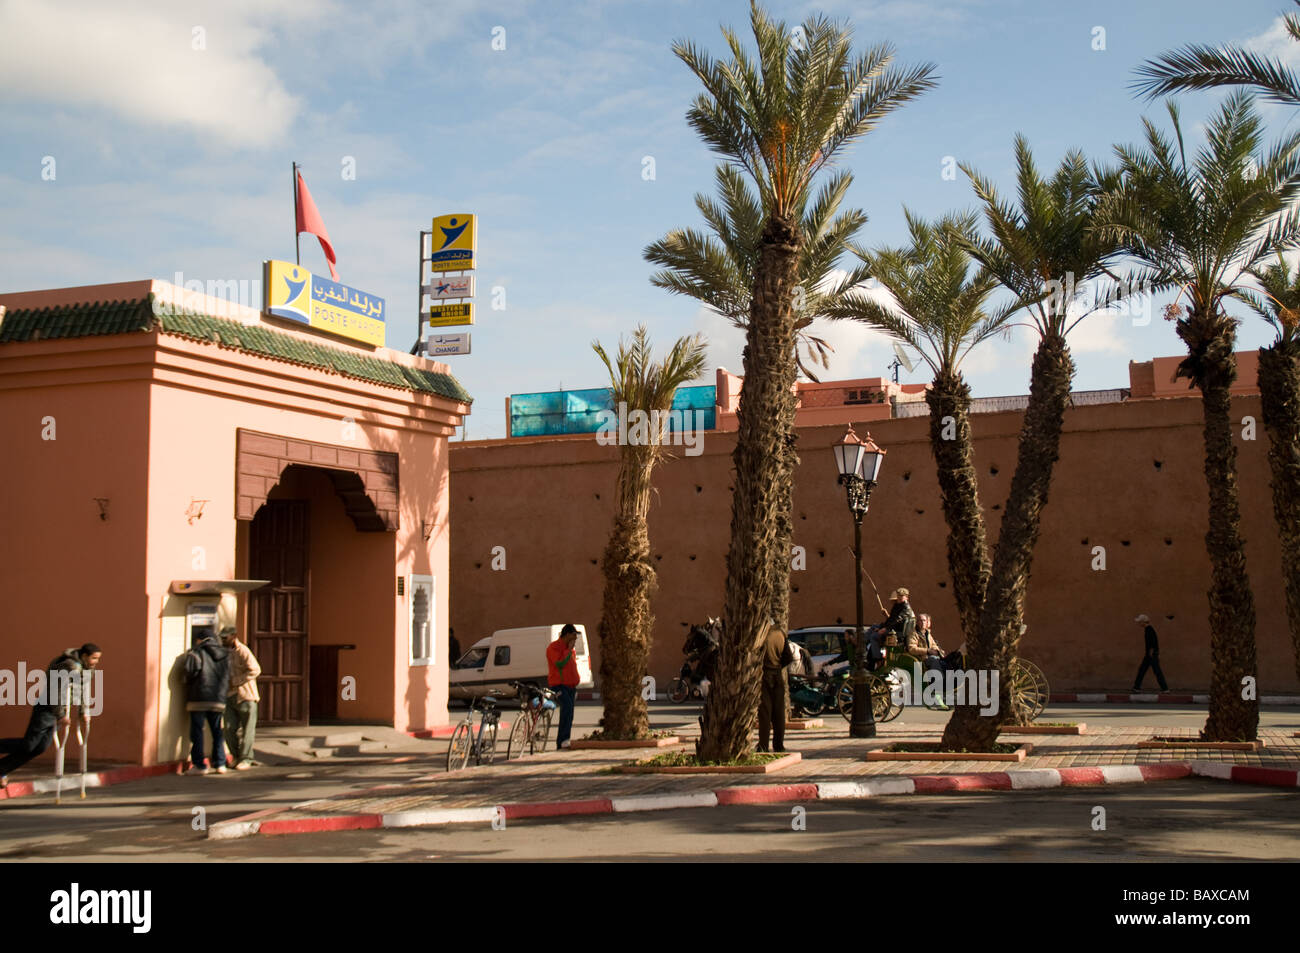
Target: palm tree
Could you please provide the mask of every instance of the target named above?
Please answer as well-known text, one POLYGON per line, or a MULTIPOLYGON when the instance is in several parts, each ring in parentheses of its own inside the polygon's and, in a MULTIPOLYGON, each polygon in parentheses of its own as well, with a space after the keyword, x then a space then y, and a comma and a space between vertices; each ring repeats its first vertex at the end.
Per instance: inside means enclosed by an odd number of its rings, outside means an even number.
MULTIPOLYGON (((750 300, 764 219, 762 208, 738 168, 721 164, 715 171, 721 204, 700 193, 694 200, 712 234, 689 229, 676 229, 644 250, 645 259, 664 268, 649 278, 656 287, 699 300, 743 332, 748 327, 750 300)), ((828 367, 829 344, 809 330, 815 319, 824 315, 849 287, 847 279, 835 275, 836 264, 867 220, 865 213, 854 208, 839 215, 840 206, 852 181, 852 174, 843 170, 824 183, 811 208, 801 211, 802 232, 794 308, 796 331, 803 354, 795 353, 799 371, 817 381, 815 366, 828 367)))
POLYGON ((602 567, 605 578, 601 624, 601 692, 604 708, 602 731, 605 738, 627 740, 648 737, 650 723, 640 684, 647 669, 654 618, 649 604, 657 579, 650 556, 647 520, 654 467, 663 456, 668 413, 678 387, 698 376, 705 367, 706 350, 700 337, 680 338, 661 362, 653 362, 648 331, 641 325, 634 334, 630 345, 621 342, 613 361, 598 342, 592 345, 610 374, 613 407, 626 406, 629 421, 640 410, 649 422, 645 439, 620 443, 617 482, 617 511, 602 567))
MULTIPOLYGON (((721 205, 700 193, 694 199, 712 234, 687 229, 674 231, 645 249, 644 258, 665 268, 650 277, 653 285, 700 300, 739 329, 747 329, 764 215, 742 173, 732 166, 721 165, 715 170, 721 205)), ((797 369, 816 381, 816 375, 809 365, 827 365, 828 344, 809 330, 815 318, 824 314, 855 279, 851 276, 837 280, 833 271, 849 241, 866 222, 866 215, 857 209, 839 214, 839 208, 853 177, 842 171, 825 182, 810 208, 799 210, 802 230, 794 307, 795 330, 808 362, 796 352, 797 369)), ((783 448, 785 452, 777 488, 782 494, 777 533, 787 539, 793 535, 792 504, 793 475, 799 461, 794 448, 797 437, 791 417, 783 448)), ((772 563, 770 616, 778 627, 787 627, 790 563, 788 559, 772 563)))
MULTIPOLYGON (((1270 462, 1275 516, 1279 528, 1289 627, 1295 653, 1296 674, 1300 675, 1300 528, 1294 494, 1299 487, 1293 461, 1296 444, 1295 415, 1300 408, 1296 400, 1295 363, 1300 351, 1294 344, 1294 299, 1283 296, 1291 284, 1284 262, 1256 275, 1271 303, 1261 306, 1252 296, 1251 305, 1279 331, 1275 343, 1260 351, 1259 380, 1264 421, 1270 437, 1270 462)), ((1194 44, 1144 65, 1137 71, 1144 79, 1133 84, 1136 91, 1150 99, 1173 92, 1232 86, 1252 87, 1267 100, 1284 105, 1300 105, 1300 75, 1279 60, 1236 47, 1212 48, 1194 44)), ((1283 17, 1285 29, 1293 41, 1300 41, 1300 15, 1292 13, 1283 17)))
MULTIPOLYGON (((1264 56, 1239 47, 1214 48, 1198 44, 1192 44, 1148 62, 1136 70, 1142 78, 1131 85, 1136 92, 1150 100, 1175 92, 1202 90, 1230 86, 1252 86, 1269 101, 1285 105, 1300 105, 1300 77, 1277 58, 1264 56)), ((1293 41, 1300 41, 1300 16, 1292 12, 1283 18, 1286 30, 1293 41)), ((1292 0, 1299 7, 1300 0, 1292 0)))
POLYGON ((1202 392, 1209 515, 1207 550, 1213 567, 1210 592, 1211 670, 1210 714, 1202 735, 1210 741, 1254 740, 1258 726, 1257 697, 1243 697, 1243 679, 1256 677, 1255 610, 1240 532, 1235 449, 1230 414, 1230 388, 1236 377, 1235 338, 1237 321, 1224 310, 1225 299, 1244 298, 1249 272, 1282 246, 1300 238, 1300 218, 1289 207, 1300 193, 1300 134, 1285 138, 1262 155, 1262 126, 1249 93, 1234 93, 1208 123, 1206 145, 1188 163, 1177 107, 1168 104, 1174 135, 1172 140, 1145 119, 1146 150, 1116 147, 1121 161, 1121 187, 1109 197, 1102 215, 1107 231, 1121 239, 1131 254, 1152 268, 1160 284, 1177 286, 1186 304, 1168 309, 1189 352, 1178 371, 1202 392))
POLYGON ((973 642, 991 568, 979 499, 969 418, 972 394, 959 368, 965 357, 975 346, 1002 332, 1014 304, 990 311, 987 301, 999 283, 985 268, 972 271, 970 256, 963 244, 975 241, 976 216, 972 213, 951 214, 930 225, 904 208, 912 243, 907 248, 883 248, 871 253, 855 245, 853 250, 863 264, 862 272, 872 278, 892 296, 892 302, 857 290, 846 296, 845 303, 832 309, 831 317, 853 319, 883 331, 918 351, 935 376, 925 396, 930 409, 930 438, 948 531, 947 559, 964 638, 973 642))
POLYGON ((798 41, 785 24, 773 21, 753 1, 750 20, 759 55, 755 62, 731 29, 722 30, 732 58, 721 62, 687 40, 674 44, 674 52, 702 82, 705 90, 688 109, 687 121, 708 146, 748 176, 758 193, 764 217, 751 293, 734 463, 735 473, 725 604, 726 635, 720 647, 716 678, 706 700, 697 757, 730 762, 747 750, 758 703, 758 643, 773 607, 773 565, 789 559, 790 537, 782 525, 789 475, 786 446, 794 414, 796 324, 792 298, 798 279, 801 240, 800 215, 817 174, 888 114, 934 86, 932 65, 903 69, 892 67, 892 47, 881 44, 854 58, 850 30, 818 15, 804 21, 798 41))
POLYGON ((1288 619, 1293 644, 1297 676, 1300 677, 1300 370, 1297 362, 1300 357, 1300 268, 1293 273, 1279 252, 1277 263, 1251 272, 1262 287, 1263 299, 1253 293, 1246 296, 1249 305, 1275 329, 1274 343, 1259 350, 1258 377, 1263 421, 1270 438, 1269 458, 1274 511, 1281 544, 1283 577, 1288 619))
MULTIPOLYGON (((1050 178, 1040 178, 1027 141, 1019 134, 1015 140, 1018 205, 1002 200, 993 184, 968 166, 961 165, 982 204, 991 238, 957 237, 973 258, 1009 291, 1026 312, 1039 338, 1031 369, 1030 392, 1019 439, 1018 454, 974 638, 966 643, 972 667, 1007 673, 1016 656, 1033 554, 1055 466, 1074 368, 1066 336, 1083 318, 1109 304, 1110 297, 1098 295, 1089 304, 1082 290, 1110 271, 1109 265, 1118 255, 1117 241, 1104 239, 1092 226, 1104 172, 1090 169, 1082 152, 1070 151, 1050 178)), ((982 717, 977 706, 958 706, 944 731, 944 747, 992 751, 1002 719, 982 717)), ((1011 712, 1007 677, 999 678, 999 712, 1011 712)))

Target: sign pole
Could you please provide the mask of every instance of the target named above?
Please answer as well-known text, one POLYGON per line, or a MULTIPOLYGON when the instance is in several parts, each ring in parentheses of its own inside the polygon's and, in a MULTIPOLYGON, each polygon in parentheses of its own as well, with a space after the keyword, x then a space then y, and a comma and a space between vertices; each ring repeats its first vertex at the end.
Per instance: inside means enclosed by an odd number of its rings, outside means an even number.
POLYGON ((294 203, 295 233, 295 263, 300 265, 300 234, 297 227, 299 201, 298 194, 298 178, 296 160, 292 164, 294 203))
POLYGON ((424 339, 423 276, 424 252, 425 236, 432 233, 421 229, 419 236, 419 254, 417 292, 417 306, 418 310, 417 339, 412 351, 413 354, 427 353, 422 347, 424 339))

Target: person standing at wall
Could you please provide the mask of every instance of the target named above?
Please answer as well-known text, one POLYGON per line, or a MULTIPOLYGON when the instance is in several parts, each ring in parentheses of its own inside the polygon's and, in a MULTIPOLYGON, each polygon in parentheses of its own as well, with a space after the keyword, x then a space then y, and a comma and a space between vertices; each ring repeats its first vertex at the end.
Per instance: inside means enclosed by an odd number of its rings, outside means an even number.
POLYGON ((211 765, 220 775, 227 772, 223 742, 222 719, 228 696, 230 653, 213 635, 196 633, 192 649, 185 656, 185 669, 187 692, 187 710, 190 714, 191 742, 191 764, 186 773, 207 774, 209 769, 203 761, 203 730, 206 723, 212 736, 212 752, 211 765))
POLYGON ((559 638, 549 644, 546 653, 548 668, 548 684, 559 693, 560 717, 557 733, 557 749, 569 748, 576 698, 576 689, 580 681, 576 654, 577 630, 573 624, 566 624, 561 631, 559 638))
POLYGON ((1135 624, 1144 625, 1145 653, 1134 681, 1132 692, 1140 692, 1142 683, 1149 667, 1154 673, 1161 691, 1168 691, 1168 685, 1159 662, 1159 648, 1156 630, 1149 623, 1149 617, 1145 614, 1141 614, 1135 617, 1135 624))
POLYGON ((224 716, 225 744, 235 761, 235 770, 247 770, 253 766, 254 741, 260 695, 257 685, 257 679, 261 673, 260 665, 251 650, 237 638, 235 627, 228 626, 221 629, 222 643, 230 653, 229 687, 224 716))
POLYGON ((0 761, 0 789, 7 787, 7 776, 15 770, 43 753, 54 739, 56 732, 70 725, 72 704, 82 705, 81 717, 84 724, 89 720, 81 693, 87 687, 76 678, 82 672, 82 679, 88 679, 90 671, 96 668, 103 656, 99 646, 93 643, 86 643, 79 649, 69 649, 50 663, 47 670, 45 694, 33 708, 25 735, 20 738, 0 739, 0 751, 8 755, 0 761), (55 673, 64 673, 68 690, 67 697, 55 696, 65 687, 55 673))

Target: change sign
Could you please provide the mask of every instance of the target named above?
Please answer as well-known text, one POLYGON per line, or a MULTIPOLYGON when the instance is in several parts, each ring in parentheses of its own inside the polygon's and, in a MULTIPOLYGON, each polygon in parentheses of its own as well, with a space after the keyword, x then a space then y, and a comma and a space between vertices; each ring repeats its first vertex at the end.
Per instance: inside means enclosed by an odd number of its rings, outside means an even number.
POLYGON ((456 333, 454 334, 430 334, 427 339, 426 355, 432 358, 441 356, 471 354, 470 338, 472 336, 468 333, 456 333))

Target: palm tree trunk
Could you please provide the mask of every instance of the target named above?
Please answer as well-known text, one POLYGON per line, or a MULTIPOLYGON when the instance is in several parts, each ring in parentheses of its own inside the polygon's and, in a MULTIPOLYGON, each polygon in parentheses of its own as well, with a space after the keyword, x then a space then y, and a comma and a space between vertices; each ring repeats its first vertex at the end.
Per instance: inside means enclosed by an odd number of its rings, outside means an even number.
MULTIPOLYGON (((1256 739, 1258 726, 1258 696, 1243 698, 1243 678, 1256 676, 1255 609, 1247 572, 1243 540, 1239 528, 1240 517, 1236 471, 1236 452, 1232 431, 1230 389, 1236 377, 1234 328, 1225 319, 1218 333, 1206 337, 1203 349, 1189 348, 1201 371, 1196 378, 1203 395, 1205 470, 1209 499, 1209 527, 1205 541, 1212 568, 1212 583, 1209 592, 1211 640, 1211 685, 1209 715, 1201 736, 1208 741, 1246 741, 1256 739)), ((1180 336, 1190 337, 1184 326, 1197 327, 1197 317, 1191 316, 1179 326, 1180 336)))
POLYGON ((1269 458, 1274 512, 1281 545, 1282 569, 1288 621, 1293 645, 1297 678, 1300 678, 1300 370, 1297 366, 1300 344, 1289 339, 1260 350, 1258 380, 1261 396, 1263 422, 1270 438, 1269 458))
POLYGON ((996 716, 981 716, 976 705, 957 706, 942 738, 944 747, 992 752, 1000 725, 1017 717, 1010 704, 1008 671, 1016 655, 1033 554, 1059 448, 1074 366, 1066 341, 1060 333, 1049 333, 1041 339, 1032 364, 1030 394, 1022 425, 1016 465, 992 562, 984 601, 973 642, 968 641, 968 662, 975 669, 998 671, 999 700, 996 716))
POLYGON ((788 622, 793 536, 793 490, 795 475, 799 462, 795 447, 796 436, 794 424, 798 401, 791 401, 788 406, 789 418, 782 422, 784 431, 781 452, 781 463, 778 488, 781 492, 777 517, 777 529, 778 543, 785 555, 785 559, 775 560, 771 566, 771 598, 769 614, 775 625, 783 630, 788 630, 788 622))
POLYGON ((799 233, 796 221, 771 218, 761 238, 744 359, 744 380, 739 404, 731 530, 725 601, 725 632, 720 645, 716 675, 706 700, 696 755, 703 760, 731 761, 749 749, 748 735, 756 723, 759 692, 759 640, 774 606, 775 563, 789 564, 789 535, 782 530, 782 516, 789 517, 789 487, 782 482, 794 457, 785 453, 785 438, 794 415, 795 323, 791 297, 797 274, 799 233))
POLYGON ((963 635, 969 646, 974 640, 990 572, 985 530, 979 500, 969 416, 971 401, 970 390, 959 372, 940 372, 925 395, 930 409, 930 439, 937 472, 945 520, 948 528, 947 560, 963 635))
POLYGON ((649 737, 649 718, 641 681, 647 670, 654 619, 650 602, 657 581, 651 560, 647 524, 654 456, 652 447, 624 446, 620 448, 618 487, 619 508, 601 566, 605 577, 602 616, 599 631, 601 642, 600 687, 604 713, 600 728, 607 739, 628 740, 649 737))

